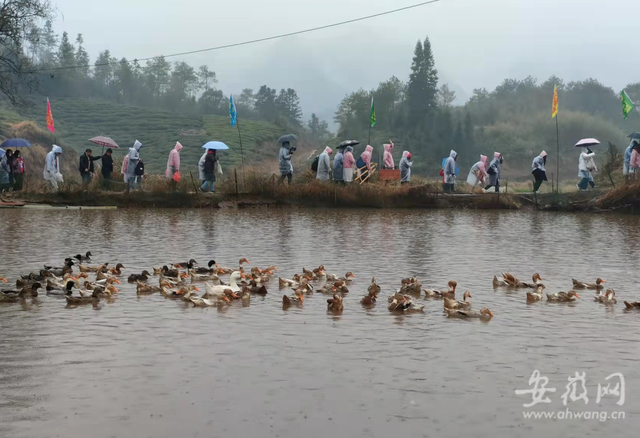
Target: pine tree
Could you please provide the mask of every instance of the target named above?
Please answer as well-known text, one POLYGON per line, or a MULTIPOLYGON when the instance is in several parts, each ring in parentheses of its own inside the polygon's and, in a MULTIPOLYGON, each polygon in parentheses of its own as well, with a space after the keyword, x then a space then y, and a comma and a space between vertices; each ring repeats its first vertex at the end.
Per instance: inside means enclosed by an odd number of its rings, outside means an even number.
POLYGON ((409 120, 413 126, 410 128, 416 128, 416 124, 422 124, 426 122, 428 118, 432 118, 437 107, 437 88, 438 76, 428 36, 423 43, 418 40, 414 52, 414 56, 411 67, 411 72, 407 92, 408 102, 409 120))
POLYGON ((76 65, 81 66, 87 66, 85 67, 78 68, 79 74, 85 78, 89 76, 89 67, 90 59, 88 54, 83 46, 83 38, 82 34, 78 34, 76 40, 77 46, 77 50, 75 55, 75 59, 76 65))

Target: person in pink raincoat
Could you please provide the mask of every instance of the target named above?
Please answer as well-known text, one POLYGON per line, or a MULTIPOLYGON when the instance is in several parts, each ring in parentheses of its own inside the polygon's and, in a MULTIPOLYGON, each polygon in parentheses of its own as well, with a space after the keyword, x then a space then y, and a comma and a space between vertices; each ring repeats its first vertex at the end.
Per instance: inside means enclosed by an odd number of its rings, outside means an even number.
POLYGON ((394 161, 392 155, 393 148, 394 146, 392 142, 390 140, 390 144, 384 144, 383 146, 384 150, 383 159, 383 168, 386 169, 394 169, 395 167, 394 161))
POLYGON ((372 157, 373 147, 369 145, 367 145, 364 152, 363 152, 358 160, 357 159, 356 166, 361 176, 362 180, 366 180, 368 176, 371 166, 371 161, 372 157))
POLYGON ((174 176, 177 172, 179 176, 180 162, 180 152, 183 148, 180 142, 176 142, 175 146, 170 152, 165 173, 165 175, 170 181, 170 185, 172 190, 176 189, 179 178, 174 176))
MULTIPOLYGON (((630 161, 629 165, 631 174, 637 174, 640 169, 640 146, 636 143, 633 147, 631 154, 630 161)), ((634 178, 637 178, 637 175, 634 175, 634 178)))
POLYGON ((348 146, 344 154, 343 170, 344 182, 349 183, 353 182, 354 167, 355 163, 355 159, 353 155, 353 147, 348 146))
POLYGON ((487 156, 481 155, 480 161, 474 164, 470 170, 467 180, 467 183, 471 185, 474 188, 479 185, 482 187, 484 187, 486 179, 488 175, 486 171, 487 156))

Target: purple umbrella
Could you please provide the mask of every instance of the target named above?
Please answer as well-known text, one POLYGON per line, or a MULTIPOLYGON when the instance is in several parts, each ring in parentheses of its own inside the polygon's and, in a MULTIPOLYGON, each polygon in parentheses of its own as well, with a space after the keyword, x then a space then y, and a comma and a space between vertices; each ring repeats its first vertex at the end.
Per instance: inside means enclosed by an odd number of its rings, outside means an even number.
POLYGON ((589 147, 599 145, 600 143, 601 142, 594 138, 586 138, 577 142, 574 147, 589 147))

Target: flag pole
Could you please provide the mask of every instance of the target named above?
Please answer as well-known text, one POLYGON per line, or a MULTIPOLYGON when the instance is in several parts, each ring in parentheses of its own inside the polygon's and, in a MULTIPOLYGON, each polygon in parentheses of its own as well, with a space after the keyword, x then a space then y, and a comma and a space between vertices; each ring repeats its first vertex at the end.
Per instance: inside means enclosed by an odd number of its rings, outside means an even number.
POLYGON ((241 152, 242 165, 243 179, 243 183, 244 181, 244 158, 242 142, 241 138, 241 134, 239 124, 239 122, 236 118, 236 125, 238 130, 239 140, 241 152))
POLYGON ((559 193, 559 178, 560 158, 559 137, 559 130, 558 115, 556 114, 556 123, 557 145, 557 162, 556 183, 556 193, 559 193))

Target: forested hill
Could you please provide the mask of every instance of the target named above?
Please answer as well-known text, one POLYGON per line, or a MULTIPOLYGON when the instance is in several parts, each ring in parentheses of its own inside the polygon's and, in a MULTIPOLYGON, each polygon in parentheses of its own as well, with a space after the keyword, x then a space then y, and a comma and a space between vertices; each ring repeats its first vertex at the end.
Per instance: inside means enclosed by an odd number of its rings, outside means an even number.
MULTIPOLYGON (((87 139, 100 135, 105 135, 114 139, 122 149, 115 154, 124 154, 136 139, 143 143, 142 155, 149 171, 153 173, 162 172, 165 168, 169 151, 174 147, 176 141, 180 141, 184 148, 181 154, 182 162, 190 167, 195 166, 203 152, 202 145, 209 140, 219 140, 227 144, 231 149, 221 154, 222 163, 226 166, 237 166, 241 164, 240 141, 237 128, 230 127, 229 118, 215 115, 187 115, 116 104, 104 101, 67 98, 57 98, 51 100, 52 111, 55 123, 55 140, 62 145, 81 153, 88 147, 101 152, 100 147, 91 144, 87 139)), ((276 162, 278 152, 277 138, 288 132, 274 124, 264 121, 241 120, 242 143, 246 162, 250 164, 260 161, 276 162)), ((41 127, 46 126, 46 100, 41 100, 40 105, 32 104, 19 115, 13 110, 0 111, 0 124, 6 127, 25 120, 33 120, 41 127)))

